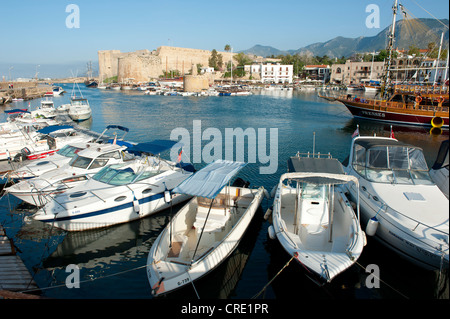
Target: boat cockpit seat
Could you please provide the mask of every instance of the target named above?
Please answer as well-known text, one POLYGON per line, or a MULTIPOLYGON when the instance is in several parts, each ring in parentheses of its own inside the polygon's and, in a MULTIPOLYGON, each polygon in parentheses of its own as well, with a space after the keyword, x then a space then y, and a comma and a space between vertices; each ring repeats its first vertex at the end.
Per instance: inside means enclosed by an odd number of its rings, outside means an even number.
POLYGON ((311 201, 304 207, 301 213, 300 222, 301 226, 306 230, 308 234, 316 234, 324 232, 327 228, 329 223, 329 215, 327 207, 323 207, 328 205, 322 201, 311 201))
MULTIPOLYGON (((218 195, 215 199, 210 212, 208 217, 208 212, 210 210, 211 200, 204 198, 197 197, 197 202, 198 206, 197 210, 196 219, 194 225, 198 232, 201 232, 203 227, 205 232, 210 232, 219 231, 223 228, 230 217, 230 206, 227 202, 227 197, 218 195), (207 215, 208 219, 205 226, 205 222, 207 215)), ((231 202, 234 203, 233 197, 231 202)))

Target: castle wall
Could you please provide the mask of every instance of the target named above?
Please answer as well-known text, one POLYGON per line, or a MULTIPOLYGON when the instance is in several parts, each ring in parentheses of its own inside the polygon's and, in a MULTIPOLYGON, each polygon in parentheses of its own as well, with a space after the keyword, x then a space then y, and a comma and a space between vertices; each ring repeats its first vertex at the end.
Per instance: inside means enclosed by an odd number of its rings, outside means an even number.
MULTIPOLYGON (((178 70, 181 75, 189 72, 192 65, 200 64, 208 67, 211 51, 195 49, 161 46, 155 51, 143 50, 127 53, 121 53, 120 50, 108 50, 98 51, 99 67, 99 77, 101 81, 117 75, 119 83, 126 79, 134 79, 135 82, 146 81, 153 78, 158 78, 165 71, 178 70)), ((237 53, 226 52, 217 52, 223 56, 224 65, 237 53)))

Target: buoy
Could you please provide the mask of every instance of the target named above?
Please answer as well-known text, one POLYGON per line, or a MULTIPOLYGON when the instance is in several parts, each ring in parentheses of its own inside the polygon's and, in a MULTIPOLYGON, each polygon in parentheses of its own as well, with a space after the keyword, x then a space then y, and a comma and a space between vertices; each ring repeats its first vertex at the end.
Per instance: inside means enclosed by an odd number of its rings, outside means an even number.
POLYGON ((274 229, 272 225, 270 225, 268 229, 268 234, 270 239, 275 239, 276 237, 274 229))
POLYGON ((264 219, 267 220, 269 220, 267 219, 271 216, 272 212, 272 208, 270 208, 272 207, 268 208, 264 216, 264 219))
POLYGON ((376 217, 374 216, 369 220, 367 224, 366 229, 365 231, 368 236, 374 236, 377 230, 378 224, 379 223, 376 217))
POLYGON ((439 128, 443 126, 444 122, 442 118, 438 116, 437 117, 433 117, 431 121, 432 126, 435 127, 439 128))

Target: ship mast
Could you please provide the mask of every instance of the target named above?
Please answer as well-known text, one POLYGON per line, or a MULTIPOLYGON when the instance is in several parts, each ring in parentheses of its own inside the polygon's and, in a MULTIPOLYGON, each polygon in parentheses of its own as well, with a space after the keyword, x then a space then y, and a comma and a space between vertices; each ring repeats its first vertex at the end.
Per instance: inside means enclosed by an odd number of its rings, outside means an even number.
POLYGON ((392 8, 393 12, 393 18, 392 22, 391 31, 389 35, 389 39, 388 43, 387 50, 388 55, 384 66, 385 73, 382 84, 381 89, 382 96, 384 96, 390 91, 391 81, 391 68, 393 53, 394 44, 395 36, 396 18, 398 6, 398 0, 395 0, 392 8))

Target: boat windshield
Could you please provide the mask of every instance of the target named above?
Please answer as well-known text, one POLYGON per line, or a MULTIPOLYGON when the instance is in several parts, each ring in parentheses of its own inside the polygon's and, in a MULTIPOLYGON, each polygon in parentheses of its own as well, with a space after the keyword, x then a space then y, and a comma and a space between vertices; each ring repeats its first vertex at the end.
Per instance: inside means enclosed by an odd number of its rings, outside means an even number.
POLYGON ((98 158, 94 159, 86 157, 80 156, 77 153, 72 159, 69 164, 70 166, 78 168, 87 169, 94 169, 102 167, 106 165, 108 161, 108 159, 104 159, 98 158))
POLYGON ((82 148, 79 148, 74 146, 68 145, 66 145, 55 153, 67 157, 71 158, 75 156, 82 148))
POLYGON ((92 177, 93 179, 110 185, 117 186, 124 185, 137 182, 144 179, 149 178, 158 174, 158 171, 148 170, 141 172, 136 173, 133 169, 129 167, 125 168, 120 164, 118 165, 112 165, 104 168, 99 172, 92 177))
POLYGON ((355 144, 353 160, 353 168, 363 177, 370 181, 383 183, 400 184, 414 184, 431 185, 433 183, 428 172, 428 167, 422 151, 413 147, 403 146, 377 146, 367 149, 360 145, 355 144))

